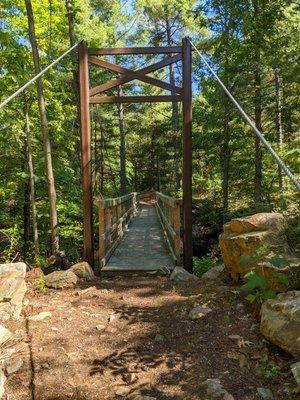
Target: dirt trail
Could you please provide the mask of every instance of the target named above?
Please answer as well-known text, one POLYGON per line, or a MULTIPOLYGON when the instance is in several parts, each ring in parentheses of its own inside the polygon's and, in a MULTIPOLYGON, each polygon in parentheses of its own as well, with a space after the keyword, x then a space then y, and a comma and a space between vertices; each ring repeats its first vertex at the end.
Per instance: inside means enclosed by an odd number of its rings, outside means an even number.
POLYGON ((8 400, 71 400, 144 399, 138 396, 151 396, 157 400, 168 399, 205 400, 200 383, 209 378, 219 378, 224 388, 238 400, 257 400, 256 388, 261 387, 270 388, 277 400, 297 399, 291 390, 294 385, 292 377, 277 376, 271 380, 260 377, 255 371, 265 355, 274 360, 281 366, 283 372, 287 372, 292 361, 289 357, 263 341, 259 332, 256 318, 248 314, 247 305, 241 301, 234 287, 206 285, 200 282, 188 287, 176 286, 166 277, 155 277, 149 274, 149 277, 127 277, 98 280, 90 284, 91 288, 86 291, 87 285, 64 291, 48 290, 44 296, 31 290, 28 294, 29 304, 25 310, 27 315, 35 315, 42 311, 50 311, 52 316, 40 322, 28 322, 28 334, 23 368, 8 379, 8 400), (187 316, 194 303, 202 305, 207 304, 213 311, 198 322, 194 322, 187 316), (239 335, 251 343, 240 348, 228 335, 239 335))

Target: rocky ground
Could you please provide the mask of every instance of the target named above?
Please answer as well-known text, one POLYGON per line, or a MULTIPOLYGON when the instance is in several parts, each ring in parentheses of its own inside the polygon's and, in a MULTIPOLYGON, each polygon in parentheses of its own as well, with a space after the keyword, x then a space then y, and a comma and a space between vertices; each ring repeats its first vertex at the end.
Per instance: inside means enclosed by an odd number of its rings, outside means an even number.
POLYGON ((265 341, 259 331, 259 318, 225 273, 218 281, 196 281, 176 285, 167 277, 153 275, 96 279, 89 284, 83 283, 72 289, 57 290, 49 289, 43 294, 36 290, 32 281, 28 284, 27 303, 23 311, 25 315, 26 337, 22 350, 23 365, 15 372, 9 375, 6 385, 7 400, 72 400, 138 399, 151 400, 176 399, 197 400, 215 399, 240 400, 295 400, 299 398, 295 392, 296 383, 290 371, 290 365, 296 360, 265 341))

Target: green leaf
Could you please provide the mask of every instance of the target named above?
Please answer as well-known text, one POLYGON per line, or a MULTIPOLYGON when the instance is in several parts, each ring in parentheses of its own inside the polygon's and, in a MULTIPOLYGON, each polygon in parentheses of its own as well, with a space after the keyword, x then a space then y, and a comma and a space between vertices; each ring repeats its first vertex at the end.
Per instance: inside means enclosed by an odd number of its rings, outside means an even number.
POLYGON ((269 261, 272 265, 278 268, 284 267, 289 265, 289 261, 284 258, 280 257, 272 257, 269 261))
POLYGON ((249 290, 258 289, 263 290, 261 291, 267 290, 268 286, 268 283, 266 279, 258 274, 252 270, 246 274, 245 275, 246 279, 248 280, 246 284, 243 285, 244 288, 249 290))
POLYGON ((274 290, 269 289, 269 290, 264 291, 262 294, 263 300, 274 299, 276 296, 276 294, 274 290))

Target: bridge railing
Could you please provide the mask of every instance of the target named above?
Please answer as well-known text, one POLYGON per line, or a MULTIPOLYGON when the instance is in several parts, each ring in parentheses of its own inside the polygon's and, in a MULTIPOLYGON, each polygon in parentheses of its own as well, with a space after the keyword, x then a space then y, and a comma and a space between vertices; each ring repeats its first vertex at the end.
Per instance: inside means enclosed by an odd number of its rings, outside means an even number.
POLYGON ((181 230, 181 218, 182 200, 171 197, 164 194, 160 192, 156 192, 156 208, 158 216, 165 234, 168 246, 172 257, 174 261, 177 265, 182 263, 183 248, 181 230))
POLYGON ((123 236, 128 224, 130 220, 137 212, 138 203, 137 200, 137 193, 134 192, 117 198, 105 199, 101 199, 98 201, 99 217, 99 248, 98 252, 99 266, 101 268, 106 265, 107 262, 123 236))

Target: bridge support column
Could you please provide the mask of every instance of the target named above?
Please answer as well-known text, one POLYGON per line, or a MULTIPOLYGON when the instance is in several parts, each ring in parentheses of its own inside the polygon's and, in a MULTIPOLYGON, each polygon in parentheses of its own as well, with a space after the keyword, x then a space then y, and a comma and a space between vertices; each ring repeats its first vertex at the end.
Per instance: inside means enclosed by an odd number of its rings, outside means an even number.
POLYGON ((193 268, 193 263, 192 259, 193 255, 192 236, 192 88, 191 69, 192 53, 191 44, 188 38, 184 38, 182 42, 183 81, 183 241, 184 263, 184 267, 191 273, 193 268))
POLYGON ((84 258, 93 268, 94 264, 93 226, 93 207, 92 190, 91 167, 91 131, 90 127, 89 84, 88 55, 88 50, 85 43, 83 42, 78 45, 79 67, 79 84, 80 106, 80 117, 81 139, 81 155, 82 177, 83 205, 83 221, 84 243, 84 258))

